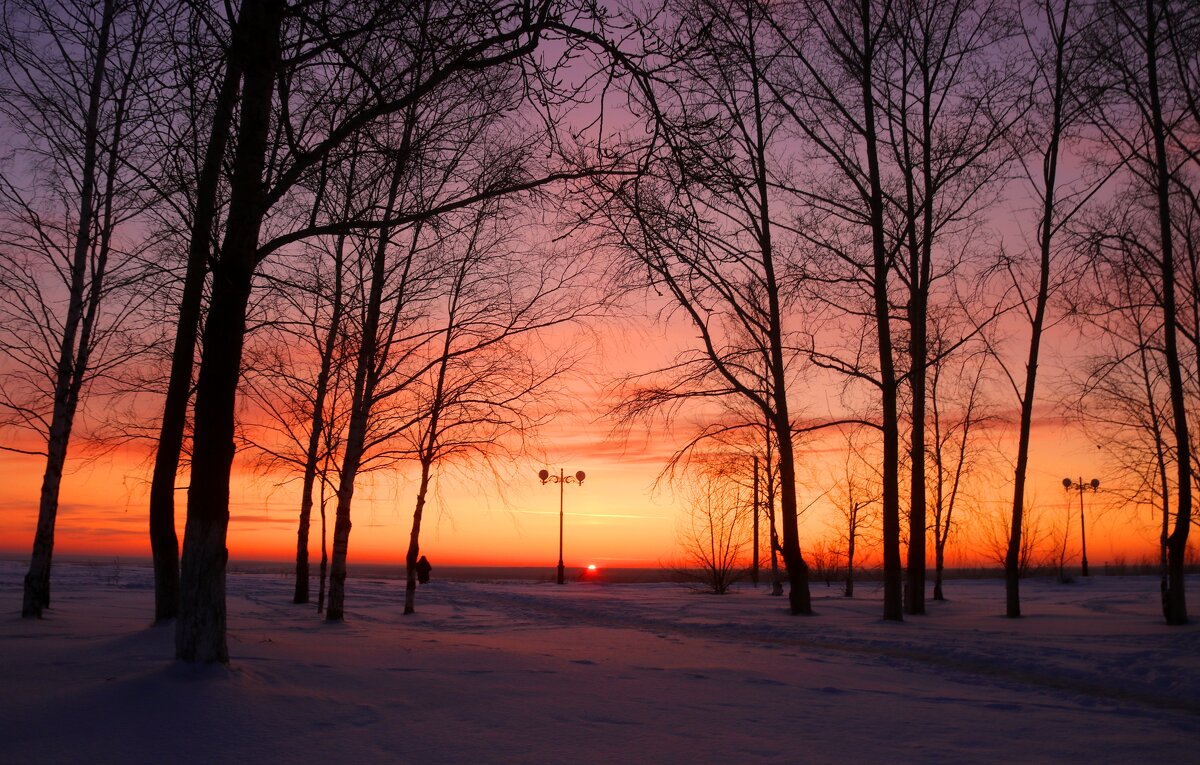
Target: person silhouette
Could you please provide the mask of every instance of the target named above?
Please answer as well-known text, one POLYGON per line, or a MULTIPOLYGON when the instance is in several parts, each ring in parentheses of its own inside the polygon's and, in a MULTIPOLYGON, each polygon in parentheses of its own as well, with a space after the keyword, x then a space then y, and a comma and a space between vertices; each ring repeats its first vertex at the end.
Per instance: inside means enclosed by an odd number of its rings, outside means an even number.
POLYGON ((419 583, 424 584, 428 583, 430 578, 430 574, 432 567, 425 555, 422 555, 417 562, 415 566, 419 583))

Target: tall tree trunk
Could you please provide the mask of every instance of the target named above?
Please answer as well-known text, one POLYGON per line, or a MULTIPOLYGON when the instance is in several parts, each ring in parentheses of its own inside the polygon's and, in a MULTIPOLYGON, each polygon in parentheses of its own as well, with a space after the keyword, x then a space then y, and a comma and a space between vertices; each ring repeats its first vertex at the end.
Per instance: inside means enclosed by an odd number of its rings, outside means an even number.
POLYGON ((771 556, 772 585, 770 595, 779 596, 783 595, 779 566, 779 551, 781 547, 779 540, 775 509, 776 485, 773 465, 775 464, 773 452, 771 431, 768 426, 765 442, 765 496, 764 507, 768 520, 771 556))
POLYGON ((943 581, 944 573, 945 553, 944 555, 945 545, 944 540, 935 541, 935 580, 933 598, 936 601, 944 601, 943 581))
POLYGON ((907 614, 925 614, 926 549, 927 519, 925 424, 926 409, 927 337, 927 310, 928 290, 922 276, 926 271, 927 259, 922 256, 913 276, 915 288, 910 295, 909 319, 910 329, 910 387, 912 394, 912 417, 910 447, 911 470, 910 477, 909 540, 904 604, 907 614))
POLYGON ((1057 22, 1051 21, 1057 28, 1054 77, 1053 112, 1049 145, 1043 159, 1044 196, 1039 229, 1039 283, 1031 329, 1031 335, 1024 390, 1022 397, 1010 532, 1005 560, 1006 617, 1018 619, 1021 615, 1019 588, 1022 571, 1022 541, 1025 491, 1029 458, 1030 440, 1040 349, 1048 300, 1056 198, 1057 166, 1060 142, 1064 130, 1063 117, 1065 90, 1064 58, 1070 8, 1068 0, 1057 22))
POLYGON ((1167 368, 1176 451, 1177 473, 1175 526, 1168 540, 1168 575, 1164 606, 1166 620, 1169 625, 1182 625, 1188 622, 1184 584, 1186 546, 1192 519, 1191 447, 1183 381, 1177 344, 1178 324, 1175 283, 1176 279, 1170 205, 1170 173, 1166 148, 1166 131, 1161 104, 1157 69, 1159 18, 1157 0, 1146 0, 1146 45, 1150 127, 1154 151, 1154 189, 1157 199, 1161 254, 1164 362, 1167 368))
POLYGON ((293 603, 300 604, 309 602, 309 575, 308 552, 310 523, 321 440, 325 427, 324 410, 327 397, 333 361, 343 313, 343 264, 345 237, 340 237, 336 248, 335 261, 334 291, 330 298, 332 310, 328 332, 322 350, 320 367, 315 388, 310 433, 307 447, 302 489, 300 513, 297 534, 297 552, 293 603))
POLYGON ((870 224, 872 235, 872 275, 873 301, 880 366, 880 387, 882 418, 883 459, 882 470, 882 517, 884 573, 883 619, 899 621, 903 619, 903 583, 900 539, 898 382, 896 377, 890 321, 888 278, 891 270, 887 250, 883 197, 875 119, 875 102, 873 90, 873 66, 877 40, 872 25, 871 0, 860 0, 860 11, 863 35, 862 68, 860 83, 864 114, 864 137, 868 167, 870 224))
MULTIPOLYGON (((896 404, 898 392, 893 369, 885 377, 885 384, 881 386, 883 451, 882 490, 882 524, 883 530, 884 586, 883 619, 901 621, 903 617, 902 608, 902 567, 900 551, 899 470, 899 431, 896 404), (886 380, 888 376, 892 377, 891 381, 886 380)), ((891 352, 889 343, 887 352, 881 351, 881 359, 891 352)), ((888 330, 880 329, 881 340, 888 330)))
POLYGON ((421 464, 421 475, 411 529, 409 543, 406 554, 406 587, 403 614, 413 614, 415 610, 415 593, 417 585, 417 576, 416 567, 419 556, 419 539, 420 531, 430 478, 430 470, 431 466, 428 458, 423 458, 421 464))
MULTIPOLYGON (((789 581, 789 606, 792 614, 812 614, 809 581, 809 568, 803 557, 799 541, 794 448, 788 400, 779 287, 775 271, 766 159, 766 136, 760 90, 761 86, 757 58, 752 47, 750 59, 752 68, 754 117, 755 121, 754 159, 759 221, 759 247, 762 257, 764 282, 768 300, 767 326, 769 353, 769 395, 772 400, 771 424, 775 431, 779 452, 781 500, 782 553, 789 581)), ((752 29, 749 43, 754 46, 752 29)))
POLYGON ((935 510, 935 577, 933 595, 934 601, 945 601, 943 585, 944 580, 945 550, 947 538, 950 528, 949 518, 943 519, 943 515, 948 512, 944 507, 943 498, 939 496, 936 500, 938 504, 935 510))
MULTIPOLYGON (((945 536, 949 529, 949 524, 946 514, 947 507, 945 486, 946 478, 945 456, 944 451, 948 439, 943 433, 941 410, 939 399, 940 379, 940 367, 934 366, 932 373, 932 379, 930 383, 930 403, 933 450, 932 454, 935 477, 933 505, 934 511, 935 579, 934 583, 933 600, 944 601, 943 579, 945 536)), ((964 435, 963 448, 964 453, 966 440, 964 435)), ((959 464, 961 470, 961 458, 959 464)))
MULTIPOLYGON (((217 97, 208 142, 196 187, 196 201, 171 363, 149 495, 149 528, 155 583, 155 621, 160 622, 175 618, 179 608, 179 547, 175 524, 175 485, 184 438, 207 266, 213 247, 213 227, 216 215, 218 189, 240 83, 240 62, 231 52, 226 61, 226 67, 217 97)), ((235 26, 234 39, 240 34, 235 26)))
POLYGON ((778 439, 781 501, 781 522, 783 534, 781 553, 785 564, 789 585, 789 603, 791 614, 812 614, 811 599, 809 585, 809 568, 801 553, 798 535, 798 519, 793 446, 791 441, 790 420, 786 420, 786 411, 776 415, 776 430, 778 439))
POLYGON ((934 393, 930 402, 934 412, 934 442, 937 446, 936 460, 937 484, 935 499, 935 580, 934 600, 945 601, 943 589, 945 558, 945 551, 953 525, 953 514, 966 472, 969 438, 974 422, 978 388, 982 371, 977 372, 971 390, 963 417, 959 444, 949 490, 945 489, 946 475, 944 449, 945 440, 942 435, 941 421, 936 392, 939 375, 935 370, 933 381, 934 393))
MULTIPOLYGON (((413 614, 417 579, 416 565, 419 555, 419 537, 430 478, 431 467, 437 453, 443 409, 445 404, 445 384, 452 347, 454 329, 458 312, 459 301, 471 259, 469 254, 463 256, 450 301, 441 357, 439 363, 438 374, 432 398, 426 437, 421 445, 421 476, 406 557, 406 589, 404 614, 413 614)), ((566 483, 559 478, 560 494, 566 483)))
MULTIPOLYGON (((779 452, 782 539, 781 552, 785 565, 789 584, 789 606, 792 614, 811 615, 812 609, 809 582, 809 568, 801 552, 798 530, 798 507, 793 442, 785 394, 782 390, 783 365, 781 347, 780 354, 775 359, 776 365, 775 372, 777 391, 775 398, 776 411, 774 424, 779 452)), ((774 345, 780 342, 777 335, 772 341, 774 345)))
POLYGON ((1143 336, 1141 323, 1135 325, 1138 335, 1138 353, 1143 384, 1150 420, 1150 427, 1154 437, 1156 478, 1157 482, 1160 487, 1161 515, 1160 535, 1159 539, 1160 549, 1159 573, 1160 577, 1160 592, 1165 617, 1167 616, 1166 597, 1169 579, 1168 552, 1168 543, 1170 532, 1170 488, 1168 463, 1163 425, 1158 409, 1153 387, 1154 378, 1149 367, 1148 358, 1150 351, 1149 339, 1143 336))
MULTIPOLYGON (((55 375, 52 413, 47 442, 47 460, 40 493, 38 522, 36 528, 30 566, 24 581, 22 617, 39 619, 50 604, 50 575, 60 486, 79 394, 86 371, 90 341, 86 332, 81 332, 85 309, 85 282, 89 252, 94 244, 92 240, 99 145, 99 120, 102 90, 105 78, 110 35, 115 10, 113 0, 105 0, 88 97, 88 109, 85 119, 83 160, 77 224, 71 262, 68 311, 64 322, 55 375)), ((102 274, 94 274, 94 279, 103 279, 102 274)), ((93 284, 93 294, 98 288, 99 284, 93 284)))
POLYGON ((280 60, 281 26, 286 7, 284 0, 244 0, 238 22, 243 42, 229 54, 240 57, 244 75, 236 156, 230 186, 229 214, 220 255, 213 268, 212 296, 203 336, 205 352, 199 370, 195 403, 193 454, 181 570, 180 612, 176 625, 176 655, 180 660, 227 663, 225 577, 228 554, 226 543, 229 514, 229 482, 234 451, 234 419, 249 296, 258 259, 258 239, 265 212, 263 180, 275 81, 280 60))
MULTIPOLYGON (((349 537, 352 526, 350 514, 357 475, 364 455, 365 441, 378 380, 377 357, 379 350, 379 330, 385 280, 387 276, 386 259, 391 234, 390 229, 384 228, 379 232, 372 260, 371 282, 362 329, 362 338, 356 360, 355 380, 345 451, 339 476, 330 572, 329 599, 326 614, 327 621, 342 621, 344 617, 344 594, 349 537)), ((406 151, 402 149, 400 158, 394 167, 384 213, 384 219, 390 218, 395 207, 406 165, 406 151)), ((413 113, 411 109, 402 146, 409 147, 411 138, 413 113)))
POLYGON ((357 474, 361 464, 366 428, 369 416, 369 406, 360 394, 352 404, 353 408, 347 434, 347 444, 339 477, 329 580, 328 602, 326 612, 326 621, 344 621, 344 607, 345 583, 347 575, 346 561, 348 553, 348 542, 352 524, 350 515, 357 474))
POLYGON ((323 482, 320 501, 321 539, 321 557, 319 573, 319 586, 317 608, 319 614, 324 612, 327 585, 328 563, 328 555, 326 509, 325 487, 323 482))
POLYGON ((759 503, 760 490, 759 477, 759 458, 754 456, 753 461, 752 510, 753 523, 752 536, 752 548, 751 579, 754 586, 758 587, 760 576, 760 526, 759 503))
POLYGON ((904 603, 907 614, 925 614, 927 507, 926 470, 926 431, 928 352, 928 305, 930 288, 934 203, 932 116, 930 100, 933 85, 929 78, 928 61, 923 59, 919 64, 923 80, 920 100, 922 125, 920 166, 923 196, 918 207, 914 186, 915 180, 910 148, 911 140, 908 128, 907 97, 903 102, 901 115, 906 179, 909 295, 907 317, 910 335, 909 350, 909 378, 911 394, 909 540, 904 603))

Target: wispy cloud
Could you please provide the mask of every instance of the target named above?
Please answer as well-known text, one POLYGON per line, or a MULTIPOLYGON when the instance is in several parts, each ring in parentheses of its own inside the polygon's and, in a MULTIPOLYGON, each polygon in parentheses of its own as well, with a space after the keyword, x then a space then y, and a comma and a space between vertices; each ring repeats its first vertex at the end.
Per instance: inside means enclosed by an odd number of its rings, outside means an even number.
MULTIPOLYGON (((587 513, 565 512, 565 516, 580 517, 614 518, 649 519, 669 519, 671 516, 655 515, 631 514, 599 513, 587 513)), ((541 515, 558 515, 557 511, 514 510, 512 512, 524 514, 541 515)))

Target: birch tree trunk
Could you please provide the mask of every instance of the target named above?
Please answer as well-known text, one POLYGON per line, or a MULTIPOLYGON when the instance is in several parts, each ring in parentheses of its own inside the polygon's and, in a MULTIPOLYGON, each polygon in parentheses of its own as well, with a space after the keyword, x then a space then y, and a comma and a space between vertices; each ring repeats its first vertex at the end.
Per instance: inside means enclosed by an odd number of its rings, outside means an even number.
POLYGON ((229 54, 240 57, 243 79, 237 146, 230 186, 229 214, 220 254, 212 270, 212 296, 203 336, 205 352, 197 379, 193 454, 181 570, 180 614, 176 624, 176 657, 185 661, 227 663, 225 577, 228 554, 226 543, 229 514, 229 482, 234 452, 234 415, 246 321, 246 310, 258 257, 258 240, 266 209, 263 182, 273 95, 280 58, 280 32, 286 4, 283 0, 244 0, 238 20, 241 43, 229 54))
MULTIPOLYGON (((99 129, 102 92, 105 82, 110 37, 115 9, 113 0, 105 0, 94 53, 95 59, 89 86, 87 112, 84 119, 83 156, 78 204, 78 219, 70 265, 69 300, 67 314, 63 326, 54 379, 53 406, 47 442, 47 459, 40 492, 38 518, 30 566, 24 580, 22 617, 39 619, 50 604, 50 575, 60 487, 80 391, 87 369, 91 343, 88 328, 85 324, 85 311, 94 313, 97 306, 85 304, 89 297, 86 282, 89 254, 95 244, 93 237, 98 156, 101 151, 99 129)), ((95 295, 104 278, 102 269, 94 275, 91 293, 95 295)))
POLYGON ((864 134, 868 176, 868 207, 872 246, 871 279, 879 363, 883 450, 882 481, 883 575, 884 582, 883 619, 903 621, 902 563, 900 553, 900 537, 898 380, 896 376, 890 318, 888 283, 891 265, 887 250, 883 196, 876 122, 873 72, 879 34, 871 12, 872 0, 860 0, 860 18, 862 37, 860 85, 864 119, 864 134))
POLYGON ((1168 10, 1160 0, 1146 0, 1145 52, 1147 69, 1150 131, 1153 144, 1153 191, 1156 197, 1161 251, 1161 296, 1163 316, 1163 355, 1168 377, 1177 468, 1175 525, 1167 541, 1168 565, 1167 587, 1164 597, 1164 612, 1168 625, 1183 625, 1188 623, 1185 589, 1185 561, 1187 542, 1192 521, 1192 463, 1188 416, 1177 341, 1179 319, 1176 296, 1176 272, 1171 221, 1170 196, 1171 181, 1166 145, 1167 130, 1161 99, 1158 66, 1160 27, 1168 10))
POLYGON ((430 478, 431 465, 429 460, 423 458, 421 464, 421 474, 406 557, 406 582, 404 608, 403 613, 407 615, 415 612, 415 595, 417 584, 416 564, 419 557, 419 537, 430 478))
POLYGON ((160 622, 175 618, 179 608, 179 545, 175 525, 175 485, 184 441, 188 407, 193 379, 193 369, 202 310, 203 290, 213 246, 213 227, 218 205, 216 199, 241 78, 238 56, 229 55, 218 94, 203 163, 196 187, 196 202, 169 374, 149 496, 149 526, 155 585, 155 620, 160 622))
POLYGON ((313 501, 313 496, 322 439, 326 425, 325 420, 325 409, 336 347, 341 331, 341 325, 344 308, 343 302, 344 260, 345 237, 339 237, 335 250, 334 288, 330 296, 332 311, 325 341, 322 348, 320 367, 315 387, 309 438, 306 451, 302 487, 300 513, 297 534, 297 552, 293 603, 300 604, 309 602, 309 569, 308 556, 309 534, 313 501))
POLYGON ((1022 571, 1022 541, 1026 485, 1029 457, 1031 431, 1041 344, 1048 302, 1057 186, 1057 173, 1061 139, 1064 131, 1065 72, 1064 66, 1070 15, 1070 0, 1066 1, 1058 18, 1048 19, 1056 30, 1056 36, 1051 126, 1048 145, 1043 156, 1043 201, 1038 233, 1039 251, 1039 279, 1033 314, 1024 388, 1020 400, 1021 406, 1010 532, 1005 560, 1006 617, 1020 618, 1020 582, 1022 571))
MULTIPOLYGON (((345 451, 339 476, 330 569, 329 594, 326 621, 342 621, 344 617, 345 582, 349 535, 352 528, 351 509, 355 485, 365 452, 365 442, 378 380, 378 359, 380 344, 380 325, 384 289, 388 274, 387 255, 390 245, 391 230, 385 226, 378 234, 372 256, 371 279, 355 371, 355 380, 345 451)), ((384 210, 386 219, 392 217, 406 168, 406 148, 394 166, 384 210)), ((408 148, 413 127, 411 110, 405 125, 405 137, 402 145, 408 148)))

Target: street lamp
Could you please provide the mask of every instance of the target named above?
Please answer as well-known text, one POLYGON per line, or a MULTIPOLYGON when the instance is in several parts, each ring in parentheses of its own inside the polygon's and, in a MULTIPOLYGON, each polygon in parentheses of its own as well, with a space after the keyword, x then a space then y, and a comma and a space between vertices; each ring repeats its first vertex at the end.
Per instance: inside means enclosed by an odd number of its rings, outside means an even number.
POLYGON ((552 474, 544 468, 537 473, 542 484, 551 483, 557 483, 560 487, 559 537, 559 554, 557 566, 557 584, 564 585, 563 538, 563 496, 565 484, 572 483, 582 484, 586 474, 582 471, 575 472, 574 476, 566 476, 562 468, 557 476, 552 474))
POLYGON ((1084 577, 1088 576, 1088 564, 1086 554, 1086 533, 1084 515, 1084 492, 1090 489, 1094 494, 1098 489, 1100 483, 1098 479, 1093 478, 1088 484, 1084 484, 1081 477, 1076 484, 1069 478, 1064 478, 1062 482, 1064 487, 1068 491, 1073 489, 1079 493, 1080 499, 1081 541, 1081 573, 1084 577))

